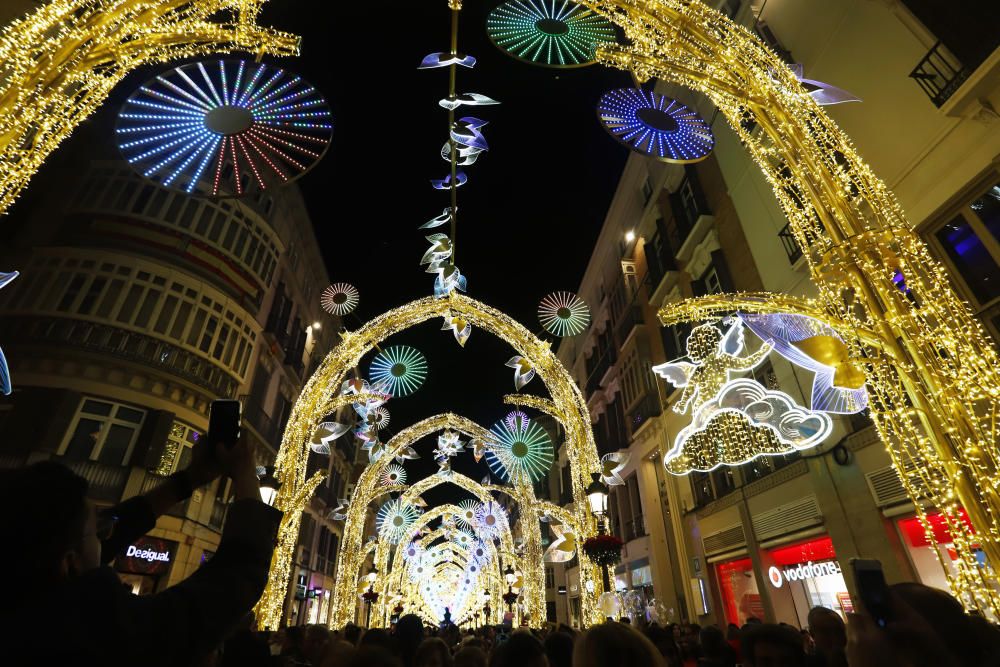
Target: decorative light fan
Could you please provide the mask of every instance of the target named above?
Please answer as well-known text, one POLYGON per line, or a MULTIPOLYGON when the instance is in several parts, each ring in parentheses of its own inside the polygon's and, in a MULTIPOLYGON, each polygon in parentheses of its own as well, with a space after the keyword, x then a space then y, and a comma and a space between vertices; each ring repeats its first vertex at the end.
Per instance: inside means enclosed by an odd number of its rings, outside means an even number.
POLYGON ((674 99, 653 92, 635 88, 614 89, 604 94, 599 101, 597 111, 599 117, 606 130, 619 141, 638 153, 669 163, 691 163, 706 159, 714 146, 714 137, 708 123, 687 106, 674 99))
POLYGON ((487 19, 487 34, 495 45, 510 56, 532 64, 557 68, 568 68, 589 65, 595 62, 596 48, 599 44, 616 41, 616 32, 612 24, 603 17, 582 5, 564 0, 509 0, 492 10, 487 19))
POLYGON ((383 384, 393 396, 402 397, 414 393, 423 383, 427 375, 427 363, 424 355, 414 348, 407 346, 390 346, 375 356, 370 368, 369 375, 371 382, 383 384))
POLYGON ((524 412, 514 411, 491 428, 491 432, 494 437, 492 448, 486 452, 487 462, 495 474, 515 483, 535 482, 542 478, 550 468, 554 459, 554 450, 550 439, 546 431, 536 423, 531 421, 524 412))
POLYGON ((541 302, 538 308, 539 320, 546 331, 560 337, 573 336, 583 332, 590 323, 590 313, 587 304, 578 296, 570 292, 556 292, 545 297, 541 302))
POLYGON ((262 190, 296 179, 315 165, 327 150, 332 133, 332 116, 326 101, 318 91, 294 73, 266 64, 237 60, 207 60, 182 65, 155 77, 133 93, 120 110, 116 131, 122 155, 139 173, 165 187, 220 196, 244 195, 252 183, 262 190))
POLYGON ((335 315, 345 315, 350 313, 356 308, 359 303, 359 291, 353 286, 346 283, 337 283, 327 287, 322 293, 320 301, 321 307, 329 313, 335 315))

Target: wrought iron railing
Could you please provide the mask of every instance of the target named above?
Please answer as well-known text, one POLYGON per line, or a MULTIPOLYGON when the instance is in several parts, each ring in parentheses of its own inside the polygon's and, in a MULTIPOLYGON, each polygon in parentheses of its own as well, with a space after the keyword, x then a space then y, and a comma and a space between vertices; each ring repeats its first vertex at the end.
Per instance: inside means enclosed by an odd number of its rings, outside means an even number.
POLYGON ((791 223, 789 223, 777 234, 783 246, 790 263, 794 264, 804 256, 801 248, 794 236, 791 230, 791 223))
POLYGON ((969 76, 970 72, 939 40, 928 52, 909 75, 929 97, 936 107, 940 107, 947 101, 969 76))

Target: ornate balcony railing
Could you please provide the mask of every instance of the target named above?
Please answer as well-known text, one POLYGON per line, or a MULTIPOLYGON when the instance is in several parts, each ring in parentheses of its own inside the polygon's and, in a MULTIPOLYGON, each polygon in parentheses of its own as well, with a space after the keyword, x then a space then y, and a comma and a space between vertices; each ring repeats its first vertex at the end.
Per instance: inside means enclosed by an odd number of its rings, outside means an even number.
POLYGON ((970 72, 961 62, 946 49, 939 40, 928 52, 908 76, 916 81, 936 106, 940 107, 947 101, 969 76, 970 72))

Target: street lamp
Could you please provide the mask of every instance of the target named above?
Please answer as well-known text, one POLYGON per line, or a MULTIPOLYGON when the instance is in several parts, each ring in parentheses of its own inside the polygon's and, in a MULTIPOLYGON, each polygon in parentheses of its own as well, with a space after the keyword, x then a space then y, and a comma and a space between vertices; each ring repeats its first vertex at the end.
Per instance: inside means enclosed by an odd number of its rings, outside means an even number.
POLYGON ((490 622, 490 616, 491 610, 489 602, 490 602, 490 595, 489 591, 484 591, 483 595, 484 605, 484 623, 489 626, 490 622))
POLYGON ((274 466, 266 466, 263 473, 259 478, 260 492, 262 501, 269 506, 273 506, 278 491, 281 485, 280 481, 276 478, 274 466))
MULTIPOLYGON (((605 535, 605 519, 608 509, 608 501, 610 490, 608 486, 602 482, 600 473, 591 473, 592 481, 585 490, 592 513, 598 518, 598 535, 605 535)), ((606 593, 611 590, 609 573, 607 564, 601 563, 603 589, 606 593)))
POLYGON ((513 605, 517 598, 517 595, 512 592, 512 585, 516 579, 516 575, 512 566, 509 563, 504 572, 505 579, 508 584, 508 592, 503 597, 504 601, 508 606, 508 610, 513 614, 513 605))
POLYGON ((378 595, 373 588, 374 583, 377 577, 377 570, 373 563, 366 576, 369 583, 368 589, 363 596, 366 604, 366 627, 370 627, 370 619, 372 603, 377 599, 378 595))

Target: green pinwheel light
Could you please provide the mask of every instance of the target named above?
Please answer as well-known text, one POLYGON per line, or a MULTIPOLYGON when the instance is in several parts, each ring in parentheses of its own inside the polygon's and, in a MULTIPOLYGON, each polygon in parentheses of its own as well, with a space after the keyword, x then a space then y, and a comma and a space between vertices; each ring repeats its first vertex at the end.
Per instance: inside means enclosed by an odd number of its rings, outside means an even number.
POLYGON ((390 346, 376 356, 371 365, 369 375, 371 382, 385 387, 394 397, 402 397, 414 393, 423 383, 427 375, 427 363, 424 355, 414 348, 407 346, 390 346))
POLYGON ((508 0, 493 10, 487 18, 487 34, 497 47, 514 58, 536 65, 558 68, 569 68, 594 64, 596 48, 599 44, 616 41, 616 30, 606 19, 581 5, 565 0, 508 0))
POLYGON ((486 453, 487 461, 493 473, 516 484, 538 481, 549 471, 554 459, 554 450, 548 434, 542 427, 529 419, 525 413, 515 410, 491 428, 491 433, 495 441, 490 449, 486 453))

